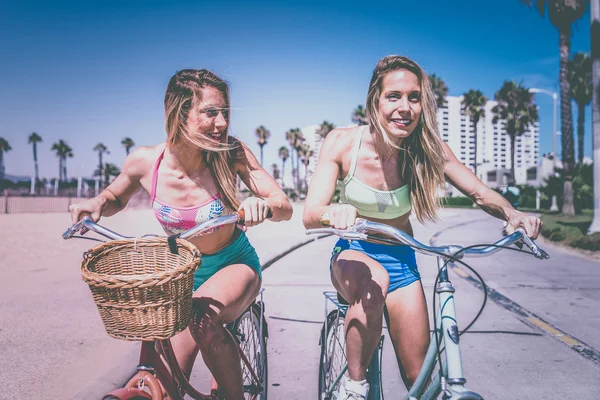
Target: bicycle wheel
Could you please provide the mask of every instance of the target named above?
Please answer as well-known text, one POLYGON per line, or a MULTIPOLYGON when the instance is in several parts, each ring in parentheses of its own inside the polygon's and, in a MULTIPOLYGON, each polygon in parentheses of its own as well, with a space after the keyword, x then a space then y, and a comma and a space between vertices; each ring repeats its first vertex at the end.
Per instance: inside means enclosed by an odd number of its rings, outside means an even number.
POLYGON ((268 376, 267 347, 267 329, 263 320, 263 331, 260 330, 260 323, 262 316, 260 302, 249 307, 233 324, 232 332, 238 341, 241 349, 251 365, 254 372, 258 377, 262 387, 262 392, 259 388, 246 364, 242 360, 242 373, 245 399, 252 400, 267 400, 268 376))
POLYGON ((319 374, 318 391, 320 400, 329 400, 334 399, 337 394, 339 388, 340 376, 343 372, 347 364, 345 344, 345 332, 344 325, 345 313, 338 309, 329 312, 327 320, 323 326, 320 343, 321 347, 321 351, 319 367, 319 374))

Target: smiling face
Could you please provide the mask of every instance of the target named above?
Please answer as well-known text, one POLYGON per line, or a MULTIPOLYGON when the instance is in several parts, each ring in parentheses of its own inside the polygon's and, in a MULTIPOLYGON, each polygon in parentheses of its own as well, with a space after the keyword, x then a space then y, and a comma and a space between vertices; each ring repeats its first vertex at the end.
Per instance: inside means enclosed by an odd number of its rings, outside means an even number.
POLYGON ((378 100, 377 116, 381 124, 388 134, 399 144, 407 137, 410 136, 418 125, 421 118, 422 111, 421 94, 421 86, 417 75, 405 69, 399 69, 388 73, 384 76, 381 82, 381 93, 378 100))
POLYGON ((212 141, 222 143, 226 141, 228 122, 229 124, 229 111, 226 99, 222 92, 211 86, 207 86, 202 89, 202 95, 201 99, 189 112, 187 120, 187 126, 188 132, 193 132, 198 135, 203 139, 207 137, 212 141))

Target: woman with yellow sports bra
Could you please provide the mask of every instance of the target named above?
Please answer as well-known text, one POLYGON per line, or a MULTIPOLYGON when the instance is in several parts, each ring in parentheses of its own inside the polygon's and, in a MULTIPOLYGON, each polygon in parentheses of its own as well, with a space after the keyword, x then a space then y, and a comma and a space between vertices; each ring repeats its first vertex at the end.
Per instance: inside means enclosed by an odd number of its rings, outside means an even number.
POLYGON ((261 166, 248 147, 228 134, 230 111, 229 89, 226 83, 210 71, 186 69, 176 73, 168 84, 164 101, 167 137, 166 142, 155 146, 138 148, 127 157, 120 175, 97 197, 70 207, 73 223, 88 213, 95 222, 102 216, 111 216, 124 208, 134 193, 143 188, 149 195, 154 215, 167 234, 172 235, 189 229, 209 219, 241 210, 245 211, 245 225, 244 229, 230 225, 190 240, 202 254, 202 265, 194 275, 194 332, 187 329, 173 338, 172 342, 176 356, 184 373, 189 377, 196 357, 199 351, 227 399, 236 400, 243 399, 241 365, 237 346, 222 325, 236 319, 256 298, 261 286, 261 265, 255 250, 244 233, 245 227, 263 223, 272 210, 271 221, 283 221, 291 219, 292 209, 289 200, 273 178, 261 166), (236 180, 238 175, 254 195, 241 202, 237 199, 236 180))
MULTIPOLYGON (((338 128, 329 133, 322 146, 316 171, 311 180, 303 214, 305 228, 319 228, 322 216, 327 212, 331 226, 342 230, 353 224, 358 217, 381 222, 413 234, 409 218, 412 211, 419 221, 435 221, 440 203, 438 195, 446 179, 490 214, 508 222, 508 234, 521 225, 533 239, 538 235, 541 225, 540 219, 518 212, 500 195, 487 187, 455 157, 451 150, 439 137, 436 117, 437 107, 427 75, 417 63, 403 56, 386 56, 378 62, 373 72, 367 96, 368 125, 349 128, 338 128), (336 188, 340 190, 340 204, 330 204, 336 188)), ((331 279, 336 290, 350 304, 346 317, 346 353, 349 369, 341 384, 338 400, 360 400, 368 398, 369 385, 366 381, 366 369, 381 335, 383 310, 386 305, 389 315, 389 331, 402 377, 408 389, 413 384, 424 360, 430 337, 428 312, 414 252, 409 246, 393 246, 341 239, 335 244, 331 260, 331 279)))

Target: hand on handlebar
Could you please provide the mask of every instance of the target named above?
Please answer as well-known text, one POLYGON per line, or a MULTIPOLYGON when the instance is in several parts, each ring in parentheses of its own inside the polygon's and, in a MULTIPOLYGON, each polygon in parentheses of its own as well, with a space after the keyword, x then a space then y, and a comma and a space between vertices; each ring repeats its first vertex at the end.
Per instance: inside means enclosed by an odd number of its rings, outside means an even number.
POLYGON ((321 218, 321 222, 324 226, 328 226, 337 229, 345 230, 349 227, 354 225, 358 216, 358 212, 356 208, 348 204, 338 204, 329 206, 328 212, 324 214, 321 218))
POLYGON ((504 232, 508 235, 512 234, 518 227, 523 227, 526 233, 530 238, 536 240, 540 232, 542 225, 542 221, 538 217, 526 215, 525 213, 519 211, 515 211, 509 218, 504 232))
POLYGON ((73 224, 77 223, 80 220, 86 215, 90 216, 94 222, 98 222, 102 214, 103 209, 105 201, 98 197, 93 198, 79 203, 73 204, 69 207, 73 224))
POLYGON ((240 224, 241 229, 245 231, 247 227, 255 226, 263 222, 267 219, 273 216, 272 212, 268 203, 266 200, 256 197, 247 197, 240 205, 238 212, 244 224, 240 224))

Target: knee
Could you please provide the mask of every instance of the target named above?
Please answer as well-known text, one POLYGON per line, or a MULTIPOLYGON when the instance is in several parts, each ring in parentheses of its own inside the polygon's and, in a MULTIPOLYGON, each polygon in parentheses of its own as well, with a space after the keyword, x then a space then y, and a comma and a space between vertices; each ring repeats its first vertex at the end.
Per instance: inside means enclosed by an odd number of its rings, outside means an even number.
POLYGON ((192 319, 189 326, 191 334, 200 349, 209 349, 217 347, 226 340, 226 332, 218 309, 194 298, 193 303, 193 310, 192 319))
POLYGON ((389 286, 389 276, 385 270, 371 270, 366 273, 360 274, 352 286, 353 290, 351 292, 352 298, 348 300, 352 303, 361 302, 364 309, 383 309, 385 304, 385 300, 389 286))
POLYGON ((420 369, 413 368, 413 369, 405 371, 405 375, 404 379, 406 387, 410 389, 414 384, 418 377, 420 370, 420 369))

